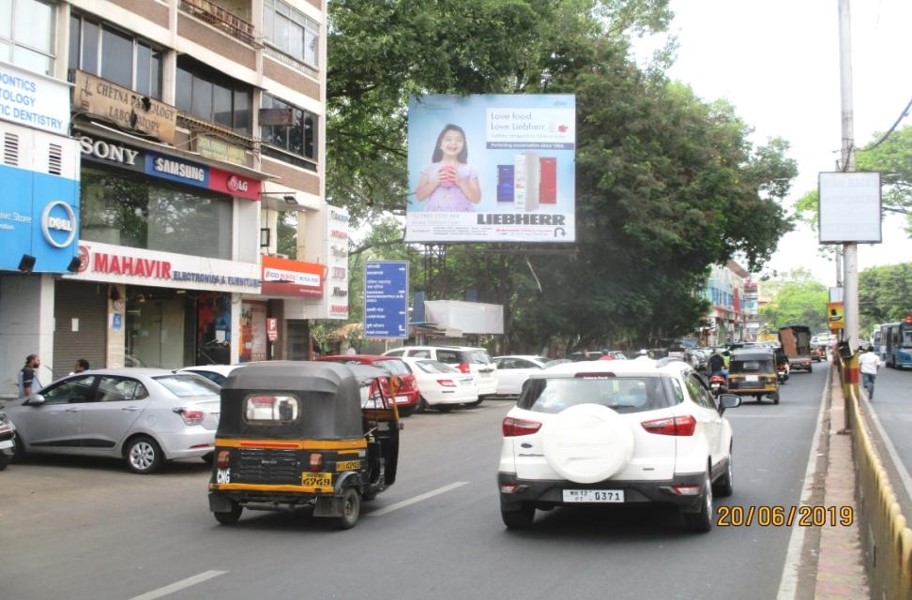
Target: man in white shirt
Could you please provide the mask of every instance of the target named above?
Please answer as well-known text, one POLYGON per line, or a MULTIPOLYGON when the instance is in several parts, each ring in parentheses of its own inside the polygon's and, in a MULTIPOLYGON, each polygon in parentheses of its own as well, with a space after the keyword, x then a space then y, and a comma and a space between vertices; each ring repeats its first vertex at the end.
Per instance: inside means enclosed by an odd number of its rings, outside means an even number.
POLYGON ((874 383, 878 370, 882 364, 878 355, 873 352, 873 347, 868 345, 864 352, 859 356, 859 367, 862 377, 863 386, 867 392, 869 400, 873 400, 874 383))

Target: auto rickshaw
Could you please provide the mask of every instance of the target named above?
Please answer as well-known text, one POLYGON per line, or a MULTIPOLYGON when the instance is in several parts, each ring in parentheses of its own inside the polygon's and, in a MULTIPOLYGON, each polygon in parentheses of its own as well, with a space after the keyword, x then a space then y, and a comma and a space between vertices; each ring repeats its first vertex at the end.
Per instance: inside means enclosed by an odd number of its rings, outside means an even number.
POLYGON ((755 396, 758 402, 762 400, 763 396, 768 396, 775 404, 779 404, 779 385, 774 353, 766 349, 756 348, 733 349, 729 365, 728 380, 728 392, 734 394, 755 396))
POLYGON ((362 500, 370 500, 396 481, 400 425, 394 398, 397 380, 376 367, 318 362, 278 361, 249 364, 232 372, 221 389, 221 416, 216 434, 212 476, 209 483, 209 508, 219 523, 228 525, 237 523, 244 509, 273 511, 312 508, 314 516, 333 518, 339 528, 348 529, 358 523, 362 500))

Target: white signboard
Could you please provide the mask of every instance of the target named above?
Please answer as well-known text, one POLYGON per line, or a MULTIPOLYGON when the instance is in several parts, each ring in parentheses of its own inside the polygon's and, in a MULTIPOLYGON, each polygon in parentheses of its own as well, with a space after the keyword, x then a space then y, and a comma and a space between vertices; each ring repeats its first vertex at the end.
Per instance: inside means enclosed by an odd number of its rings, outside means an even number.
POLYGON ((249 293, 261 293, 260 265, 253 263, 247 263, 138 249, 115 245, 79 240, 80 267, 76 275, 65 277, 69 279, 186 289, 249 293))
POLYGON ((857 172, 845 173, 819 173, 819 240, 821 244, 834 243, 878 243, 882 242, 881 223, 881 193, 880 174, 875 172, 857 172))
POLYGON ((311 261, 326 265, 325 285, 322 299, 318 302, 310 301, 294 301, 286 299, 286 315, 300 313, 304 319, 330 319, 347 320, 349 315, 348 280, 348 259, 349 215, 347 211, 337 207, 326 205, 325 210, 321 211, 323 221, 312 217, 307 220, 307 235, 315 238, 319 235, 324 240, 321 254, 309 257, 311 261))
POLYGON ((70 125, 70 85, 65 82, 34 73, 0 61, 0 119, 66 136, 70 125))

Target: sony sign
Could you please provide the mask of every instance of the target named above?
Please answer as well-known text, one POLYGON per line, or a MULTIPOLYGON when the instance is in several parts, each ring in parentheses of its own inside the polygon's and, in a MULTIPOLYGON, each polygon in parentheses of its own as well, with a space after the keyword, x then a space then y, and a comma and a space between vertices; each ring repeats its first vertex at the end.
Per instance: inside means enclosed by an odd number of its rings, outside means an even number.
POLYGON ((87 136, 80 136, 79 141, 82 154, 88 157, 103 161, 108 161, 118 163, 132 167, 141 166, 136 163, 137 158, 140 154, 140 151, 113 144, 103 140, 94 140, 87 136))

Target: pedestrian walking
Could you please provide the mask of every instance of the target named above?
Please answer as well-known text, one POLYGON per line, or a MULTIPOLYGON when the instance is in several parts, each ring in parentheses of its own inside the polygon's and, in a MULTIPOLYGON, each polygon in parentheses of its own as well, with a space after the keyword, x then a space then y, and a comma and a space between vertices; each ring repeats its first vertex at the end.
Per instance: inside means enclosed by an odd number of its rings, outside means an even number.
POLYGON ((43 387, 38 376, 38 371, 41 364, 40 357, 36 354, 31 354, 26 357, 24 367, 18 372, 18 379, 20 398, 25 398, 40 392, 43 387))
POLYGON ((859 356, 859 367, 862 377, 863 386, 867 393, 869 400, 873 400, 874 386, 876 375, 882 363, 879 357, 873 350, 873 346, 869 345, 859 356))

